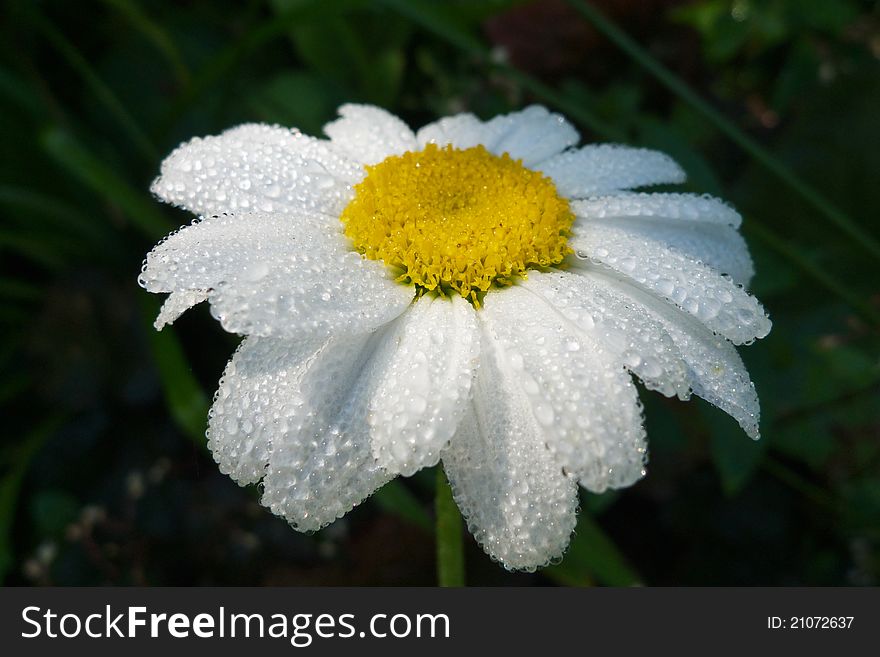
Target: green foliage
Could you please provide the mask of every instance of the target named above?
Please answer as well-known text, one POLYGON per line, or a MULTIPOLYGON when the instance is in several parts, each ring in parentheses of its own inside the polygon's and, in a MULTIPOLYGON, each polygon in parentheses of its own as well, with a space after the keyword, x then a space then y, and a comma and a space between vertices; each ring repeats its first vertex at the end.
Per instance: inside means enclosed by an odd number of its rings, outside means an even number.
MULTIPOLYGON (((28 435, 23 436, 18 444, 9 448, 10 452, 7 456, 5 471, 0 479, 0 579, 3 579, 15 563, 13 540, 13 524, 16 518, 22 483, 33 458, 53 432, 57 430, 62 420, 58 417, 51 417, 36 425, 28 435)), ((70 505, 57 502, 65 494, 55 491, 53 499, 46 496, 54 494, 47 491, 42 494, 42 498, 35 496, 32 512, 46 533, 57 531, 58 527, 57 521, 70 511, 70 505)))
MULTIPOLYGON (((191 372, 180 344, 174 334, 167 330, 149 332, 149 339, 158 375, 162 385, 168 410, 180 429, 198 445, 204 445, 206 419, 209 406, 207 397, 191 372)), ((158 314, 159 304, 145 297, 143 301, 145 324, 149 325, 151 319, 158 314)))
POLYGON ((755 474, 760 466, 767 445, 767 441, 756 441, 744 440, 741 431, 734 421, 716 409, 700 405, 710 432, 710 451, 713 462, 718 471, 724 491, 729 495, 739 492, 755 474))
POLYGON ((435 513, 436 513, 437 579, 439 585, 443 587, 459 587, 465 584, 463 549, 462 544, 463 521, 459 510, 453 498, 453 494, 442 468, 437 468, 435 513))
MULTIPOLYGON (((203 445, 208 401, 235 342, 199 307, 159 334, 150 326, 159 304, 135 284, 142 257, 155 241, 191 218, 152 199, 148 190, 162 157, 184 138, 215 133, 242 121, 278 122, 317 135, 342 101, 379 103, 417 126, 445 113, 467 110, 484 117, 540 101, 574 119, 587 140, 621 141, 664 150, 681 162, 689 177, 687 190, 724 196, 742 211, 758 275, 751 285, 775 321, 770 337, 742 351, 762 401, 762 440, 752 443, 727 416, 705 404, 643 395, 652 452, 646 481, 626 491, 584 496, 576 535, 564 560, 534 575, 502 573, 473 545, 467 546, 469 584, 876 584, 880 575, 880 309, 876 255, 880 157, 875 3, 856 0, 708 0, 680 4, 649 23, 622 5, 608 24, 610 3, 571 1, 571 12, 542 23, 546 6, 523 18, 519 1, 287 0, 189 4, 116 0, 89 3, 87 24, 78 3, 17 1, 0 8, 0 331, 0 398, 5 426, 0 451, 0 579, 10 583, 96 584, 263 583, 423 583, 433 581, 433 472, 390 483, 350 516, 313 536, 300 536, 256 506, 254 489, 240 489, 218 471, 203 445), (550 48, 517 50, 546 38, 550 48), (566 45, 572 29, 581 50, 566 45)), ((452 538, 461 521, 448 504, 437 509, 443 533, 452 538)), ((463 570, 453 551, 447 581, 459 583, 463 570)))
POLYGON ((818 35, 839 37, 846 27, 850 26, 859 15, 859 3, 849 0, 725 0, 711 0, 681 7, 671 12, 674 18, 696 29, 704 39, 706 57, 710 62, 720 64, 729 62, 741 56, 759 56, 774 48, 791 45, 791 41, 803 36, 806 30, 818 35))
POLYGON ((375 493, 373 499, 384 511, 393 514, 410 523, 428 532, 433 532, 434 528, 432 519, 420 502, 401 481, 396 479, 389 482, 375 493))
POLYGON ((614 543, 603 531, 589 513, 582 513, 579 517, 577 527, 567 552, 562 562, 547 568, 545 574, 561 584, 572 586, 590 586, 594 584, 609 586, 634 586, 642 584, 642 580, 614 543))

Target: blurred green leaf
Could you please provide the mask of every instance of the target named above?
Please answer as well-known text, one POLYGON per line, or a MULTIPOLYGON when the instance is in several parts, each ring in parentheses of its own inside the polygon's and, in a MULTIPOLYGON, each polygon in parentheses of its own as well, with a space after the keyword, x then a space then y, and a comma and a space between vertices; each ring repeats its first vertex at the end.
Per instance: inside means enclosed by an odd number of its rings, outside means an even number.
POLYGON ((876 379, 861 387, 843 391, 835 397, 789 409, 773 423, 770 435, 771 447, 776 451, 805 464, 815 471, 821 471, 829 461, 842 451, 847 452, 846 456, 858 468, 868 467, 880 453, 880 444, 871 441, 855 443, 855 448, 846 449, 841 443, 841 437, 863 431, 873 431, 873 425, 876 421, 878 401, 880 397, 880 383, 876 379))
POLYGON ((782 427, 776 428, 768 438, 772 443, 773 449, 793 459, 805 463, 815 470, 820 470, 835 451, 838 442, 830 430, 827 418, 812 416, 797 421, 791 422, 782 427))
POLYGON ((775 111, 782 113, 788 111, 794 103, 799 101, 804 88, 808 88, 815 78, 821 64, 821 61, 813 47, 802 42, 793 47, 777 79, 771 100, 771 104, 775 111))
POLYGON ((50 157, 73 177, 91 188, 93 192, 118 206, 138 229, 146 236, 152 238, 159 238, 169 233, 173 227, 158 209, 156 205, 146 193, 134 189, 114 171, 110 164, 102 161, 78 142, 74 136, 60 128, 54 128, 44 132, 41 137, 42 146, 50 157))
POLYGON ((704 403, 700 403, 700 411, 710 431, 710 450, 713 462, 720 476, 722 487, 727 495, 735 495, 747 484, 757 471, 765 452, 767 443, 766 439, 752 440, 746 435, 734 420, 721 411, 704 403))
POLYGON ((47 113, 47 109, 45 104, 42 100, 26 82, 0 65, 0 95, 10 100, 24 110, 30 115, 36 117, 45 117, 47 113))
POLYGON ((834 396, 827 397, 822 400, 832 399, 841 393, 839 385, 843 384, 855 389, 875 384, 880 378, 880 362, 875 354, 870 354, 861 349, 845 344, 838 344, 830 346, 819 344, 813 346, 813 351, 816 357, 818 366, 814 370, 817 376, 821 376, 820 371, 827 377, 832 377, 837 380, 838 385, 828 391, 834 396))
POLYGON ((200 447, 205 447, 205 435, 209 405, 209 399, 195 378, 175 334, 169 330, 159 331, 154 330, 151 325, 159 310, 158 303, 150 296, 144 293, 142 297, 142 307, 154 360, 165 395, 166 404, 173 418, 182 431, 200 447))
POLYGON ((767 247, 786 259, 800 271, 808 276, 827 290, 844 301, 866 319, 875 324, 880 324, 880 312, 871 304, 864 299, 848 285, 816 263, 804 249, 783 238, 769 227, 760 221, 752 221, 743 224, 742 231, 748 239, 757 239, 762 241, 767 247))
POLYGON ((132 143, 148 161, 155 161, 159 156, 150 139, 110 87, 97 74, 90 63, 79 51, 50 21, 46 20, 35 6, 29 13, 30 19, 51 44, 55 47, 62 57, 91 89, 95 97, 103 104, 129 137, 132 143))
POLYGON ((642 584, 641 578, 588 512, 580 512, 575 533, 561 563, 545 568, 542 573, 561 584, 572 586, 590 586, 596 583, 609 586, 637 586, 642 584))
POLYGON ((429 533, 433 533, 434 529, 433 523, 430 515, 419 501, 399 479, 394 479, 374 493, 373 499, 385 512, 396 516, 419 527, 429 533))
POLYGON ((48 242, 67 241, 72 236, 87 240, 89 246, 94 249, 108 249, 113 242, 112 232, 107 227, 82 214, 79 210, 63 201, 46 194, 11 185, 0 185, 0 205, 6 206, 9 210, 7 216, 10 222, 17 223, 20 231, 30 231, 37 232, 40 238, 48 242))
POLYGON ((684 169, 688 177, 688 185, 697 191, 718 196, 723 196, 721 183, 708 161, 697 151, 691 145, 691 141, 688 136, 679 132, 674 125, 662 122, 652 117, 641 117, 638 124, 639 134, 639 143, 663 151, 675 159, 684 169))
POLYGON ((483 58, 486 54, 486 49, 481 40, 473 34, 471 25, 462 19, 462 14, 457 12, 452 3, 427 2, 423 0, 381 0, 382 4, 387 6, 442 37, 468 53, 483 58))
POLYGON ((837 499, 824 488, 817 485, 807 479, 787 465, 773 457, 768 455, 762 460, 762 468, 769 473, 824 511, 835 514, 839 511, 837 499))
POLYGON ((844 482, 842 494, 846 510, 846 518, 848 523, 857 528, 875 540, 880 540, 880 527, 877 523, 877 519, 880 515, 880 478, 875 471, 869 476, 844 482))
POLYGON ((43 290, 39 287, 24 281, 4 277, 0 277, 0 297, 7 299, 21 300, 26 301, 33 301, 38 299, 43 295, 43 290))
MULTIPOLYGON (((773 297, 792 292, 797 286, 799 281, 797 270, 784 260, 763 241, 756 239, 749 243, 750 250, 755 266, 756 275, 750 285, 750 290, 757 298, 767 300, 773 297)), ((750 229, 749 217, 746 217, 746 228, 750 229)))
MULTIPOLYGON (((282 10, 248 31, 241 39, 236 39, 227 47, 213 54, 194 75, 192 84, 170 104, 164 118, 159 121, 159 132, 163 133, 173 126, 203 99, 207 92, 224 80, 233 77, 233 71, 249 57, 273 41, 286 35, 292 26, 310 20, 316 13, 319 17, 330 3, 313 0, 287 0, 282 10)), ((362 0, 339 0, 334 3, 336 10, 353 3, 360 4, 362 0)))
POLYGON ((78 515, 80 506, 76 499, 66 491, 55 489, 39 491, 30 501, 30 510, 35 527, 41 536, 54 538, 62 535, 65 529, 78 515))
POLYGON ((319 135, 328 118, 333 116, 337 107, 347 100, 345 96, 344 88, 319 75, 303 72, 292 72, 279 74, 261 86, 249 100, 249 104, 255 114, 266 122, 289 126, 294 126, 308 134, 319 135))
POLYGON ((49 269, 56 270, 61 268, 63 264, 63 257, 52 246, 33 236, 23 235, 15 231, 0 229, 0 252, 7 250, 12 251, 25 258, 32 260, 49 269))
POLYGON ((600 494, 583 491, 581 495, 582 501, 582 509, 594 517, 599 515, 611 506, 621 497, 622 490, 610 489, 605 492, 600 494))
MULTIPOLYGON (((336 3, 322 3, 323 13, 307 21, 300 21, 291 26, 290 33, 298 53, 308 65, 322 77, 334 81, 340 86, 355 89, 362 99, 379 105, 388 106, 394 104, 403 76, 406 60, 403 50, 410 33, 409 25, 394 14, 356 11, 336 3)), ((289 3, 275 2, 279 9, 286 10, 289 3)))
POLYGON ((857 18, 859 14, 858 4, 852 0, 838 0, 831 2, 824 0, 787 0, 787 7, 791 18, 822 32, 832 34, 841 32, 857 18))
POLYGON ((116 10, 134 29, 145 37, 167 61, 181 87, 189 86, 191 76, 181 53, 173 39, 160 23, 153 21, 138 3, 132 0, 101 0, 106 4, 116 10))
POLYGON ((15 447, 14 457, 0 480, 0 582, 4 581, 14 562, 14 547, 12 543, 12 530, 18 505, 22 482, 33 458, 48 438, 55 433, 64 420, 60 416, 54 415, 40 422, 35 429, 23 437, 15 447))
POLYGON ((33 379, 31 375, 25 373, 21 373, 16 376, 11 376, 4 379, 0 379, 0 404, 6 404, 24 393, 33 383, 33 379))
MULTIPOLYGON (((711 1, 679 7, 670 12, 673 18, 692 27, 703 34, 707 57, 710 61, 721 63, 729 61, 751 40, 752 23, 742 19, 738 20, 731 15, 731 2, 727 0, 711 0, 711 1)), ((748 3, 739 3, 741 7, 748 3)))

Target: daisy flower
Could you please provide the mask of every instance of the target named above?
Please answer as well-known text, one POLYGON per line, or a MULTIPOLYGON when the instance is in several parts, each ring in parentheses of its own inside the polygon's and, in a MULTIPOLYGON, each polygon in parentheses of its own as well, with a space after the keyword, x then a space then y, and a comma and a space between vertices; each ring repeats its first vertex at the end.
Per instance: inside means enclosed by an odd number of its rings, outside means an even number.
POLYGON ((685 399, 694 393, 729 413, 753 439, 759 437, 757 393, 734 347, 767 335, 771 325, 760 303, 744 290, 754 271, 734 209, 716 198, 682 193, 642 193, 632 189, 685 181, 684 171, 663 153, 617 145, 578 145, 579 135, 569 121, 537 105, 483 122, 469 113, 447 117, 413 132, 402 120, 375 106, 343 105, 322 140, 277 126, 249 124, 180 145, 163 163, 151 190, 161 199, 200 216, 153 248, 144 264, 139 283, 150 292, 170 293, 155 322, 160 329, 203 300, 225 330, 246 336, 225 369, 208 418, 207 442, 221 470, 243 485, 262 483, 262 503, 301 531, 317 530, 343 515, 391 479, 441 462, 469 529, 486 552, 508 569, 533 570, 562 556, 575 526, 579 484, 594 493, 631 485, 645 474, 646 438, 634 376, 648 389, 685 399))

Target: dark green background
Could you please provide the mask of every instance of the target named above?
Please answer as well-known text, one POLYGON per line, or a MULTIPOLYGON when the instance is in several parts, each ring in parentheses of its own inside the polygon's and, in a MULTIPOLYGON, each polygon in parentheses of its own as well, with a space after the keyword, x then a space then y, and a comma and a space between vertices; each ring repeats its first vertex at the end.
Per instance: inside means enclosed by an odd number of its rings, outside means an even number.
MULTIPOLYGON (((435 581, 431 471, 391 484, 341 521, 314 535, 300 535, 257 505, 257 489, 241 489, 220 473, 203 447, 207 403, 235 343, 200 305, 160 334, 150 327, 159 302, 135 284, 143 257, 159 238, 191 217, 153 201, 147 190, 162 158, 180 141, 247 121, 276 122, 316 134, 345 100, 380 104, 417 126, 443 115, 469 109, 484 118, 538 101, 572 115, 587 141, 613 139, 667 150, 689 171, 688 190, 720 194, 741 209, 758 272, 753 287, 775 321, 770 337, 742 350, 763 402, 763 440, 754 444, 722 413, 697 400, 686 404, 644 393, 651 452, 648 477, 627 491, 599 496, 584 494, 577 538, 562 564, 535 574, 506 574, 466 538, 469 584, 876 584, 880 574, 879 259, 789 188, 707 119, 628 57, 565 2, 296 0, 197 2, 104 0, 84 2, 6 2, 0 12, 0 481, 0 577, 8 584, 429 584, 435 581)), ((875 237, 880 199, 880 10, 876 2, 849 0, 708 0, 703 2, 604 0, 595 5, 739 128, 875 237)))

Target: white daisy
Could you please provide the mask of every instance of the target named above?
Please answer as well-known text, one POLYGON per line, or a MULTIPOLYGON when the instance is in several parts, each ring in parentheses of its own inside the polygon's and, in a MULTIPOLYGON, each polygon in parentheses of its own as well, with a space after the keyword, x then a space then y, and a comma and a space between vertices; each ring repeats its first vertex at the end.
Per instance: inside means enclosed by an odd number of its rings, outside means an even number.
POLYGON ((578 483, 594 493, 631 485, 645 474, 646 440, 633 374, 649 389, 685 399, 693 392, 732 415, 750 437, 758 437, 758 398, 734 346, 767 335, 771 325, 761 305, 743 289, 754 272, 736 211, 718 199, 688 194, 631 192, 632 188, 682 182, 686 175, 674 161, 659 152, 614 145, 576 146, 580 135, 564 118, 537 106, 482 122, 469 113, 448 117, 412 132, 402 121, 376 106, 344 105, 322 141, 278 126, 245 125, 179 146, 165 161, 151 190, 160 198, 202 217, 164 240, 147 256, 139 282, 150 292, 170 293, 155 323, 158 329, 204 299, 225 330, 246 336, 226 368, 210 412, 206 436, 220 468, 242 485, 263 482, 262 502, 299 530, 317 530, 344 514, 393 477, 442 462, 469 528, 484 549, 507 568, 533 570, 561 556, 574 529, 578 483))

